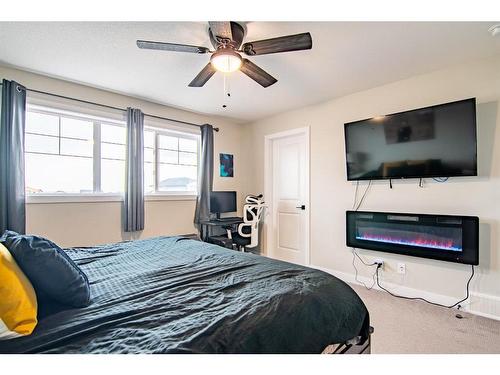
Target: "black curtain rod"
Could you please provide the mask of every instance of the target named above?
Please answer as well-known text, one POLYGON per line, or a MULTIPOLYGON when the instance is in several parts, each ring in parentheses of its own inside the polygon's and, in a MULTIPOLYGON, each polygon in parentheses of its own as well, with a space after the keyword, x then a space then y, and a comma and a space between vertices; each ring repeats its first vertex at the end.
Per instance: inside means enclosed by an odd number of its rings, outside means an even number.
MULTIPOLYGON (((106 108, 121 111, 123 112, 127 110, 121 108, 112 106, 94 102, 70 97, 52 93, 33 89, 26 88, 26 90, 32 92, 47 95, 64 99, 76 101, 81 102, 87 104, 94 105, 106 108)), ((201 127, 201 125, 193 123, 160 116, 144 113, 144 115, 149 117, 178 123, 191 126, 201 127)), ((214 131, 219 132, 219 128, 214 126, 214 131)), ((0 84, 1 86, 1 81, 0 84)))

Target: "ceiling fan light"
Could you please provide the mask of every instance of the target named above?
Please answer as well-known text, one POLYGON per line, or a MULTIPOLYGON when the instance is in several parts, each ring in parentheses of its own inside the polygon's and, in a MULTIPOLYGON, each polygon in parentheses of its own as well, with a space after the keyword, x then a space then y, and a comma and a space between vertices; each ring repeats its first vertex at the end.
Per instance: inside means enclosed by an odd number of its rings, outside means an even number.
POLYGON ((242 64, 242 60, 241 56, 237 53, 230 49, 221 49, 214 53, 211 57, 210 61, 214 68, 219 71, 224 73, 228 73, 236 71, 240 68, 242 64))

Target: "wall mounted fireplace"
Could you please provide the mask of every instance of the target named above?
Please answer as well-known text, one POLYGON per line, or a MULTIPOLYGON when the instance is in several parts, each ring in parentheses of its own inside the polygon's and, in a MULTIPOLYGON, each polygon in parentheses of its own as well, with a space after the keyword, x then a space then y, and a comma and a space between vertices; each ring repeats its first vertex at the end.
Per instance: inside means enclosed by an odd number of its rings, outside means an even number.
POLYGON ((377 212, 354 211, 346 211, 346 242, 348 247, 360 248, 439 260, 478 265, 478 233, 479 221, 477 217, 469 216, 458 216, 377 212))

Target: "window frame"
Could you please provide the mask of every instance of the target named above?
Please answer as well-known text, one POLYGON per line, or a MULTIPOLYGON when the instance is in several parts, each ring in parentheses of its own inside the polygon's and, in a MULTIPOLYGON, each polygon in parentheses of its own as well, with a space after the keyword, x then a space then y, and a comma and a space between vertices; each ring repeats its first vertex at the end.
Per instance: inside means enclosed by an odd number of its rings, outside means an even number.
MULTIPOLYGON (((125 122, 92 115, 83 113, 80 111, 70 111, 47 106, 28 103, 26 113, 30 112, 44 115, 57 116, 59 121, 58 136, 50 136, 59 138, 59 154, 51 154, 49 155, 72 156, 60 153, 61 138, 73 139, 61 136, 61 128, 62 118, 91 122, 93 127, 92 146, 92 157, 80 156, 76 156, 91 159, 93 163, 92 170, 92 192, 78 193, 53 192, 39 193, 26 193, 26 203, 50 203, 73 202, 87 202, 92 200, 89 198, 96 197, 95 201, 102 201, 103 198, 108 199, 112 197, 117 197, 123 195, 118 193, 103 193, 100 189, 101 164, 100 153, 100 128, 101 124, 107 124, 125 126, 125 122), (96 133, 98 137, 96 141, 96 133)), ((44 154, 44 153, 26 151, 26 148, 23 153, 44 154)), ((32 134, 45 136, 49 136, 37 133, 25 132, 25 134, 32 134)))
MULTIPOLYGON (((197 177, 199 172, 201 145, 201 136, 198 134, 171 129, 164 127, 160 127, 152 125, 145 125, 145 130, 154 131, 154 155, 153 170, 155 187, 154 192, 147 193, 145 196, 154 197, 168 197, 183 196, 187 198, 191 197, 194 200, 198 194, 197 190, 191 191, 166 191, 158 190, 159 180, 159 169, 158 167, 160 163, 159 156, 159 137, 160 135, 186 139, 195 140, 197 144, 196 155, 196 165, 197 177)), ((179 150, 179 146, 177 150, 162 149, 162 150, 175 151, 178 153, 182 152, 190 153, 188 152, 179 150)), ((183 164, 177 163, 176 165, 181 165, 183 164)))
MULTIPOLYGON (((126 127, 126 120, 119 120, 115 119, 116 115, 108 118, 104 115, 93 115, 80 108, 74 110, 58 108, 58 106, 42 105, 28 102, 26 112, 30 112, 50 115, 59 117, 59 144, 61 136, 61 118, 68 118, 78 120, 91 121, 93 124, 93 151, 92 155, 93 165, 93 192, 83 193, 45 192, 47 193, 26 193, 26 204, 71 203, 100 202, 120 202, 124 200, 124 193, 107 193, 101 191, 101 125, 109 125, 126 127)), ((158 191, 158 139, 160 134, 179 138, 194 139, 197 141, 197 174, 199 170, 201 143, 200 135, 194 133, 152 125, 144 125, 145 130, 151 130, 155 132, 154 157, 153 167, 155 182, 155 191, 150 193, 145 193, 145 201, 176 201, 195 200, 197 195, 197 191, 158 191)), ((24 150, 25 154, 30 152, 24 150)), ((25 134, 31 134, 30 131, 25 134)))

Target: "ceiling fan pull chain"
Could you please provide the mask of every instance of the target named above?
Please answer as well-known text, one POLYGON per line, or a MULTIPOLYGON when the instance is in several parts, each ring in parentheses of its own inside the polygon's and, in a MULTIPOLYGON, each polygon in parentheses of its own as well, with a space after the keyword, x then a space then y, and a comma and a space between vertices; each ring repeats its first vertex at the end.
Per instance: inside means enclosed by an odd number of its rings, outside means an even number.
POLYGON ((230 91, 230 78, 228 74, 224 74, 224 97, 226 98, 231 96, 230 91))
MULTIPOLYGON (((230 91, 229 79, 228 74, 224 73, 223 76, 223 103, 226 103, 226 100, 231 96, 230 91)), ((223 108, 227 108, 227 104, 223 104, 222 107, 223 108)))
POLYGON ((226 80, 227 76, 224 72, 223 77, 223 94, 225 98, 226 95, 226 80))
MULTIPOLYGON (((227 96, 228 97, 230 97, 230 94, 228 90, 229 89, 228 76, 226 73, 223 73, 223 103, 226 103, 227 96)), ((222 108, 226 108, 227 106, 228 105, 224 104, 222 106, 222 108)))

